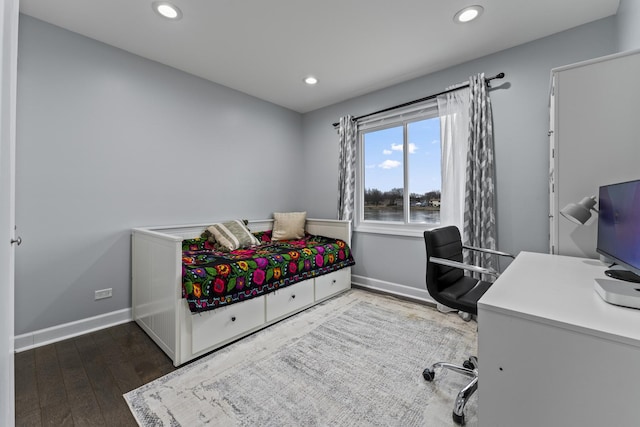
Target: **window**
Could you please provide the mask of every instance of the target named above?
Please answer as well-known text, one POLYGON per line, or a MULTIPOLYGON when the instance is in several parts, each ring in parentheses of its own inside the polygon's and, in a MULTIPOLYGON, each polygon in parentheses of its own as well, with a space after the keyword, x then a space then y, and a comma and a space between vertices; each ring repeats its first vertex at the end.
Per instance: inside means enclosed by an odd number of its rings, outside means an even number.
POLYGON ((417 110, 359 124, 359 201, 357 209, 357 230, 362 231, 369 231, 415 235, 417 230, 423 231, 426 224, 434 225, 440 223, 441 167, 440 120, 435 103, 417 110))

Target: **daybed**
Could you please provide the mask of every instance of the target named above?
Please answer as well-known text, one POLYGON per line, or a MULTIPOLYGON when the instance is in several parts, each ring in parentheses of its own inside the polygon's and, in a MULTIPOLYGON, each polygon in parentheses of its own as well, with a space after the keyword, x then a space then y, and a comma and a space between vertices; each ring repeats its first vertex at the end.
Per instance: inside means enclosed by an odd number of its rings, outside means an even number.
MULTIPOLYGON (((228 258, 212 259, 198 239, 209 224, 179 226, 134 228, 132 238, 132 304, 133 318, 172 360, 174 365, 178 366, 346 290, 351 287, 351 265, 353 261, 349 250, 351 229, 350 221, 306 219, 305 238, 298 241, 282 241, 286 249, 280 248, 280 254, 271 255, 269 259, 272 264, 279 260, 290 262, 292 271, 284 272, 278 267, 259 266, 268 276, 279 275, 267 286, 261 271, 259 277, 251 283, 251 275, 239 280, 229 279, 228 270, 250 267, 252 260, 233 266, 232 261, 241 258, 234 252, 224 255, 228 258), (326 238, 339 239, 326 248, 336 248, 335 255, 317 256, 327 242, 326 238), (304 260, 295 254, 295 250, 306 251, 303 255, 311 255, 310 247, 320 264, 311 266, 309 259, 304 260), (219 277, 203 278, 208 284, 195 283, 194 277, 219 274, 219 277), (329 265, 337 256, 339 247, 341 259, 346 252, 348 259, 342 259, 333 267, 329 265)), ((268 245, 256 247, 267 252, 274 219, 248 221, 247 227, 268 245)), ((254 266, 264 260, 255 259, 254 266)))

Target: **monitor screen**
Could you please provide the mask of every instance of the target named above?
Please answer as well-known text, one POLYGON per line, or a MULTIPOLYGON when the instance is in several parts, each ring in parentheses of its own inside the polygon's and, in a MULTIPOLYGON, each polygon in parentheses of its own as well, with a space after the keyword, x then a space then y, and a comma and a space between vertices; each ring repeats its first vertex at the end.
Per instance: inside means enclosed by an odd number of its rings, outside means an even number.
POLYGON ((617 263, 627 268, 634 273, 640 275, 640 180, 602 186, 599 190, 599 204, 597 252, 617 263))

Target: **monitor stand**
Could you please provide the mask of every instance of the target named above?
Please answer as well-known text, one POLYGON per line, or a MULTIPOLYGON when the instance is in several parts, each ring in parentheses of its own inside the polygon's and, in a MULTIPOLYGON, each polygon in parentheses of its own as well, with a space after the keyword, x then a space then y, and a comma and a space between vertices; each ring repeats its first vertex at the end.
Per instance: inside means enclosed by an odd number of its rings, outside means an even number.
POLYGON ((627 270, 622 270, 613 269, 609 270, 606 270, 605 273, 608 277, 629 282, 640 283, 640 276, 632 272, 627 270))

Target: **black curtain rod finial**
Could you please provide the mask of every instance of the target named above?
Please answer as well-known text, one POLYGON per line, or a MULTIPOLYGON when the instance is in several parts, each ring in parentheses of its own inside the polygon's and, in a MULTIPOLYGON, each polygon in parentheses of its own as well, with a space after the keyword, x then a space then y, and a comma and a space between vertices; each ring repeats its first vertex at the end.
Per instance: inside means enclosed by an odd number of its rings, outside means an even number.
POLYGON ((487 87, 491 88, 491 81, 495 79, 501 79, 505 77, 505 73, 501 72, 494 76, 493 77, 485 78, 485 82, 487 86, 487 87))

